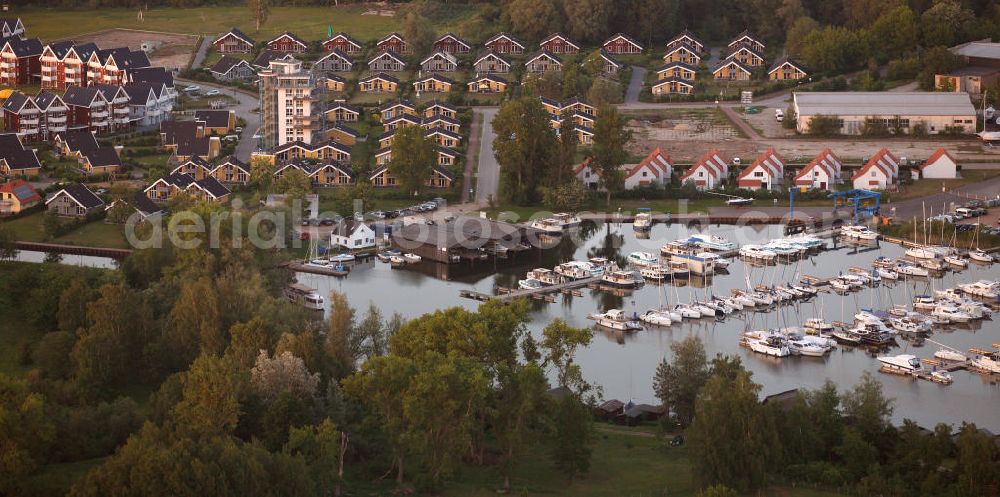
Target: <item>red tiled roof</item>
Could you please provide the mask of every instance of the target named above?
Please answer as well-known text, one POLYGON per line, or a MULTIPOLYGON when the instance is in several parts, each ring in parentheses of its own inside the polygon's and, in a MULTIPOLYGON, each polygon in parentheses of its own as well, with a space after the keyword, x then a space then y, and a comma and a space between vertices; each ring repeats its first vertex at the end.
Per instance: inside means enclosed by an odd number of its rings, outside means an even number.
POLYGON ((953 162, 957 164, 957 160, 948 152, 942 147, 937 149, 927 160, 925 163, 920 166, 921 171, 927 167, 932 165, 943 157, 946 157, 953 162))

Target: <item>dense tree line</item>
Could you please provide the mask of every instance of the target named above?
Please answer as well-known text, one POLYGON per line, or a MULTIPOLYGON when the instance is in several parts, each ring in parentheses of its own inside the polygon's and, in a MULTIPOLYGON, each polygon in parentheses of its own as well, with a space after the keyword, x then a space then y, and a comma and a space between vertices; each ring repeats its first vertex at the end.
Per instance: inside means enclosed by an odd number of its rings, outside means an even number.
POLYGON ((761 388, 737 358, 719 356, 708 362, 700 338, 690 337, 672 345, 673 360, 660 365, 654 379, 656 394, 673 414, 666 424, 686 426, 695 478, 702 487, 720 485, 743 492, 755 491, 777 482, 810 484, 865 496, 935 495, 940 496, 988 496, 1000 493, 1000 462, 994 440, 969 423, 956 428, 941 423, 928 432, 908 419, 898 428, 890 423, 894 403, 884 395, 881 384, 867 372, 853 388, 842 392, 830 381, 817 390, 799 392, 795 397, 765 404, 759 401, 761 388))

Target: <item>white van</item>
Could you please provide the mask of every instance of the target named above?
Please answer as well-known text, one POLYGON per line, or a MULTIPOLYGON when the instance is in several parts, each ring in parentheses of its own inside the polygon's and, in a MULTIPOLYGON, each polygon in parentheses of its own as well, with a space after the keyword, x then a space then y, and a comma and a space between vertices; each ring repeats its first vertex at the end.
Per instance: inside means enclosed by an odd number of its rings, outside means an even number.
POLYGON ((782 110, 780 109, 775 109, 775 117, 777 122, 783 122, 784 114, 782 110))
POLYGON ((964 207, 960 207, 955 209, 955 213, 962 217, 963 218, 969 218, 973 217, 973 213, 971 209, 964 207))

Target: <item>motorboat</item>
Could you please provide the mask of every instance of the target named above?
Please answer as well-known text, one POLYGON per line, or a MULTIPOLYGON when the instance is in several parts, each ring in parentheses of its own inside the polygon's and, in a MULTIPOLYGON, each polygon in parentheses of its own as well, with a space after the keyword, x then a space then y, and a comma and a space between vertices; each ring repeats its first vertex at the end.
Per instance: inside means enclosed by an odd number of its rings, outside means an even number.
POLYGON ((854 332, 850 330, 838 330, 830 333, 830 334, 838 343, 846 345, 860 345, 862 342, 861 338, 854 332))
POLYGON ((606 271, 601 277, 601 283, 607 285, 619 287, 630 288, 637 286, 638 283, 634 273, 630 271, 618 270, 611 271, 606 271))
POLYGON ((728 315, 733 313, 737 310, 735 308, 730 306, 724 302, 713 298, 708 299, 710 300, 705 301, 701 301, 697 302, 697 303, 716 310, 716 316, 719 316, 720 311, 724 315, 728 315))
POLYGON ((971 358, 970 361, 975 367, 990 373, 1000 373, 1000 360, 998 360, 996 352, 991 354, 981 355, 977 355, 971 358))
POLYGON ((953 382, 953 378, 948 372, 934 369, 930 373, 932 380, 941 383, 946 384, 950 384, 953 382))
POLYGON ((872 263, 873 267, 880 268, 892 268, 897 265, 897 261, 885 256, 879 256, 872 263))
POLYGON ((400 255, 390 255, 389 260, 390 264, 393 269, 403 268, 407 265, 407 261, 400 255))
POLYGON ((855 239, 864 240, 876 240, 879 238, 879 234, 866 226, 860 225, 848 225, 842 227, 840 232, 842 236, 855 239))
POLYGON ((806 340, 804 336, 799 338, 789 338, 787 341, 787 346, 793 354, 814 357, 821 357, 827 354, 831 350, 830 347, 818 344, 809 340, 806 340))
POLYGON ((874 325, 879 327, 879 329, 885 329, 885 324, 883 318, 868 310, 862 310, 857 313, 854 316, 856 322, 867 325, 874 325))
POLYGON ((820 318, 809 318, 803 323, 803 327, 808 330, 812 330, 816 332, 821 332, 831 331, 835 328, 829 323, 820 318))
POLYGON ((662 264, 654 264, 641 268, 640 273, 643 278, 654 281, 662 281, 671 278, 671 272, 670 268, 662 264))
POLYGON ((718 316, 722 312, 710 307, 696 302, 689 305, 691 309, 698 311, 702 317, 714 317, 718 316))
POLYGON ((892 356, 881 356, 876 359, 881 363, 883 368, 893 372, 906 373, 915 373, 923 371, 923 366, 919 358, 913 355, 907 354, 892 356))
POLYGON ((698 319, 702 317, 702 313, 688 305, 684 304, 676 304, 673 309, 673 312, 680 314, 681 317, 687 319, 698 319))
POLYGON ((912 301, 914 309, 928 310, 932 310, 938 306, 938 302, 932 297, 928 295, 918 295, 913 297, 913 301, 912 301))
POLYGON ((875 269, 875 274, 877 274, 881 279, 893 281, 898 280, 900 274, 892 269, 879 267, 875 269))
POLYGON ((642 327, 636 319, 629 318, 623 310, 619 309, 611 309, 606 312, 589 316, 591 319, 595 320, 598 325, 607 328, 620 331, 632 331, 641 330, 642 327))
POLYGON ((832 278, 829 282, 829 284, 833 289, 838 291, 845 292, 850 291, 852 287, 849 283, 844 280, 840 278, 832 278))
POLYGON ((745 342, 750 349, 756 352, 775 357, 788 357, 791 353, 786 338, 779 334, 768 332, 759 333, 757 332, 750 332, 744 335, 745 342))
POLYGON ((968 267, 968 261, 962 257, 958 255, 947 255, 943 257, 944 262, 952 266, 960 268, 964 268, 968 267))
POLYGON ((562 283, 562 277, 553 271, 546 268, 537 268, 527 273, 527 279, 534 279, 547 286, 554 285, 562 283))
POLYGON ((560 235, 566 230, 572 227, 578 226, 581 222, 580 218, 574 215, 566 213, 556 213, 552 217, 541 219, 536 219, 530 223, 530 227, 548 235, 560 235))
POLYGON ((959 310, 957 307, 947 304, 938 304, 931 312, 932 315, 941 316, 947 318, 950 322, 964 323, 973 320, 972 316, 959 310))
POLYGON ((920 267, 935 271, 943 271, 945 268, 945 264, 942 259, 920 259, 916 262, 920 267))
POLYGON ((734 301, 740 304, 745 308, 755 308, 759 303, 747 295, 746 295, 741 292, 733 295, 731 298, 734 301))
POLYGON ((940 256, 938 252, 927 247, 915 246, 908 249, 904 252, 906 256, 916 259, 935 259, 940 256))
POLYGON ((861 343, 866 345, 880 347, 888 345, 893 342, 893 335, 885 328, 884 324, 860 323, 849 330, 860 339, 861 343))
POLYGON ((803 294, 807 297, 817 295, 819 290, 810 286, 800 285, 789 285, 789 287, 803 294))
POLYGON ((787 258, 799 257, 804 251, 803 249, 774 240, 762 246, 761 249, 775 253, 777 256, 787 258))
POLYGON ((713 295, 711 300, 723 303, 732 309, 734 312, 743 310, 746 306, 743 301, 734 297, 727 298, 723 298, 717 297, 713 295))
POLYGON ((964 354, 955 350, 947 348, 941 348, 932 355, 936 358, 945 361, 962 362, 967 361, 969 358, 964 354))
POLYGON ((582 221, 580 217, 574 214, 568 213, 556 213, 551 217, 558 222, 563 231, 565 230, 576 227, 580 225, 582 221))
POLYGON ((889 326, 898 331, 904 333, 910 333, 914 334, 919 333, 925 333, 930 331, 929 323, 922 321, 917 321, 908 317, 893 317, 889 319, 889 326))
POLYGON ((677 260, 685 262, 690 273, 701 275, 710 275, 714 273, 714 266, 713 259, 700 256, 696 245, 684 240, 677 240, 666 244, 661 247, 661 256, 668 257, 672 261, 677 260))
POLYGON ((1000 292, 1000 285, 996 281, 980 280, 979 281, 972 283, 958 285, 958 288, 962 290, 964 293, 983 298, 995 300, 1000 292))
POLYGON ((666 263, 673 279, 684 279, 689 278, 691 272, 688 263, 682 260, 676 260, 672 259, 666 263))
POLYGON ((307 309, 320 311, 324 310, 324 298, 315 289, 296 283, 290 283, 283 289, 283 294, 290 302, 298 304, 307 309))
POLYGON ((689 241, 704 249, 714 251, 731 251, 736 250, 737 246, 734 242, 728 240, 722 237, 706 234, 694 234, 689 236, 689 241))
POLYGON ((785 242, 802 247, 810 251, 820 250, 825 247, 825 242, 821 239, 814 236, 802 233, 800 234, 790 236, 783 239, 785 242))
POLYGON ((695 255, 706 260, 711 260, 716 270, 721 269, 726 269, 732 262, 728 259, 724 258, 717 254, 710 252, 701 252, 695 255))
POLYGON ((640 316, 640 320, 646 323, 658 326, 670 326, 673 321, 670 316, 670 313, 662 310, 654 309, 650 309, 640 316))
POLYGON ((408 263, 412 263, 411 264, 420 262, 422 260, 421 256, 417 255, 413 253, 406 253, 402 256, 408 263))
POLYGON ((338 263, 351 262, 356 259, 354 255, 347 253, 342 254, 338 254, 330 257, 329 260, 332 263, 338 263))
POLYGON ((634 216, 633 225, 633 229, 637 231, 646 231, 650 230, 653 222, 652 215, 648 208, 639 208, 634 216))
POLYGON ((916 276, 925 277, 929 275, 928 270, 922 267, 915 266, 911 264, 902 263, 898 263, 893 269, 899 274, 910 276, 916 276))
POLYGON ((758 305, 769 306, 775 303, 775 298, 771 295, 766 294, 761 292, 750 292, 745 294, 754 301, 758 305))
POLYGON ((594 276, 590 269, 590 264, 585 262, 571 261, 572 262, 563 263, 556 266, 553 271, 557 274, 565 278, 572 280, 586 279, 594 276))
POLYGON ((628 262, 636 266, 643 267, 659 263, 659 258, 654 254, 647 252, 638 251, 632 252, 626 257, 628 262))
POLYGON ((589 264, 588 270, 595 276, 599 276, 601 275, 612 267, 613 263, 607 259, 602 257, 595 257, 588 259, 587 264, 589 264))
POLYGON ((854 274, 844 274, 839 277, 853 289, 859 289, 867 285, 871 281, 860 275, 854 274))
POLYGON ((530 278, 522 279, 518 281, 519 288, 526 290, 536 290, 544 287, 544 284, 538 280, 530 278))
POLYGON ((992 255, 984 251, 979 249, 968 251, 968 255, 970 259, 977 262, 990 264, 994 262, 994 259, 992 255))
POLYGON ((739 255, 748 259, 768 262, 776 260, 778 254, 771 250, 769 250, 757 245, 745 245, 739 249, 739 255))

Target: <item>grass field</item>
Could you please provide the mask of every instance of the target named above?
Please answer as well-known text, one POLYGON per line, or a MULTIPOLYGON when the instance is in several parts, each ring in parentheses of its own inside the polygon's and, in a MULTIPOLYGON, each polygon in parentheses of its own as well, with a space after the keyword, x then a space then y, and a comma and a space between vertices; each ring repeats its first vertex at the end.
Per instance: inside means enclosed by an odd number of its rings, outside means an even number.
MULTIPOLYGON (((85 246, 120 248, 129 248, 120 225, 108 223, 101 221, 95 221, 86 224, 75 230, 58 238, 51 240, 52 243, 85 246)), ((6 226, 12 229, 17 240, 33 242, 40 242, 45 240, 45 232, 43 222, 44 214, 42 212, 5 222, 6 226)))
MULTIPOLYGON (((368 9, 357 6, 333 7, 272 7, 269 18, 260 31, 256 31, 249 9, 242 5, 233 6, 188 8, 183 9, 155 8, 145 11, 143 23, 137 20, 137 9, 105 8, 86 11, 86 15, 70 9, 20 9, 17 14, 25 24, 31 35, 46 41, 66 38, 111 28, 122 28, 216 36, 235 26, 260 43, 284 31, 291 31, 305 40, 311 41, 326 39, 328 25, 335 31, 344 31, 363 41, 376 40, 389 33, 400 29, 401 19, 397 16, 361 15, 368 9)), ((454 29, 461 21, 477 11, 477 6, 448 5, 448 18, 435 23, 435 29, 442 33, 454 29)))

